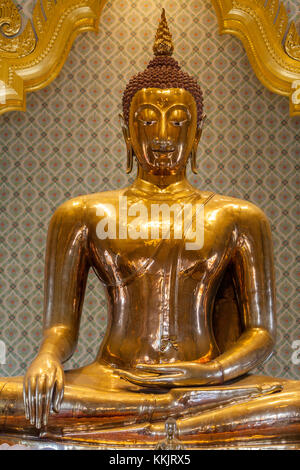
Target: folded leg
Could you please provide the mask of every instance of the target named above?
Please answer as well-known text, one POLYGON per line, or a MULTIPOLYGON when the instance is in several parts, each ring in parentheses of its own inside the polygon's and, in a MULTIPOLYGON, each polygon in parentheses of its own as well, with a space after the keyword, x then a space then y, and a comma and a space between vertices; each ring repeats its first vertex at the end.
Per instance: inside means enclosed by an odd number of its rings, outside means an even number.
MULTIPOLYGON (((47 428, 43 428, 40 432, 53 435, 58 438, 64 435, 70 436, 107 429, 118 428, 142 423, 146 426, 153 422, 163 421, 168 417, 184 418, 191 423, 195 416, 201 420, 207 414, 211 423, 211 417, 218 413, 219 408, 231 405, 235 407, 240 403, 249 403, 256 398, 281 390, 282 384, 275 379, 267 378, 244 379, 231 384, 217 387, 185 388, 149 390, 132 384, 118 376, 114 369, 96 363, 73 371, 66 372, 65 377, 66 381, 64 398, 60 413, 51 412, 47 428)), ((19 433, 36 436, 41 434, 25 419, 23 401, 23 377, 18 377, 7 379, 0 379, 0 433, 19 433)), ((182 428, 185 434, 189 432, 184 423, 182 428)))

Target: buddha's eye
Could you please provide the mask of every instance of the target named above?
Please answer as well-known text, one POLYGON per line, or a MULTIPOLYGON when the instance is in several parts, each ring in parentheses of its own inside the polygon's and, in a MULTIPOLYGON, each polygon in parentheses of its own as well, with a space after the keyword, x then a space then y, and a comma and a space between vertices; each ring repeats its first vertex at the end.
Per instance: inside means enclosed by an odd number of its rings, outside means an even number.
POLYGON ((181 121, 171 121, 171 124, 175 127, 182 127, 185 122, 186 124, 187 120, 183 120, 181 121))
POLYGON ((145 126, 151 126, 157 122, 155 120, 147 121, 140 119, 139 121, 145 126))

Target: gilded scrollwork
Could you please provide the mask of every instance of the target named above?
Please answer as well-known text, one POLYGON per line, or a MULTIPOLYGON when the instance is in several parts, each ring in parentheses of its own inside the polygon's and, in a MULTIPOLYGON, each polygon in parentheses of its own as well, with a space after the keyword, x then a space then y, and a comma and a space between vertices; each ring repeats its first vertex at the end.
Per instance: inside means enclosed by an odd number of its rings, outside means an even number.
POLYGON ((292 22, 286 37, 285 44, 285 49, 287 53, 290 57, 299 61, 300 61, 300 37, 296 29, 295 24, 296 23, 292 22))
POLYGON ((299 86, 300 82, 300 39, 294 23, 288 25, 289 21, 285 6, 277 0, 222 0, 211 0, 216 10, 221 33, 230 33, 238 37, 242 41, 253 69, 259 79, 267 88, 276 93, 290 97, 290 112, 291 116, 300 114, 299 86))
POLYGON ((96 32, 101 12, 107 0, 37 0, 33 11, 32 20, 28 20, 23 30, 20 13, 12 0, 0 0, 0 81, 1 85, 0 108, 0 114, 12 110, 25 110, 25 98, 27 92, 39 89, 47 85, 57 76, 65 61, 74 40, 80 32, 91 30, 96 32))
POLYGON ((13 2, 9 0, 2 0, 0 6, 0 28, 3 34, 8 37, 12 36, 18 33, 21 27, 21 17, 19 13, 17 8, 13 2))
POLYGON ((11 38, 6 36, 0 36, 0 52, 2 60, 11 58, 15 60, 28 55, 35 50, 36 42, 36 37, 31 23, 28 21, 27 25, 22 33, 11 38))
POLYGON ((20 32, 22 24, 21 16, 16 6, 9 0, 0 1, 0 30, 2 34, 0 34, 0 53, 2 58, 18 58, 29 54, 35 49, 36 39, 32 25, 30 21, 28 21, 23 31, 20 32))

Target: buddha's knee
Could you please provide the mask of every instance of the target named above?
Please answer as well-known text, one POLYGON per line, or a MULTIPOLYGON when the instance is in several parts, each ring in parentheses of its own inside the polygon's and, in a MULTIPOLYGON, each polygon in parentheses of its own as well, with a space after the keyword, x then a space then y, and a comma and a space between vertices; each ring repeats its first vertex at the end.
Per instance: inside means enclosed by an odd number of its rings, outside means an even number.
POLYGON ((258 398, 244 404, 240 404, 235 410, 243 411, 241 414, 241 421, 245 417, 254 424, 256 422, 258 426, 263 426, 269 424, 282 422, 284 424, 300 423, 300 391, 299 382, 293 381, 287 381, 282 383, 283 387, 282 390, 263 397, 258 398))
POLYGON ((274 400, 269 404, 276 408, 279 416, 284 415, 288 416, 292 419, 293 418, 300 423, 300 385, 299 381, 287 381, 283 386, 283 390, 278 394, 274 394, 274 400))
POLYGON ((281 391, 239 402, 234 400, 229 404, 222 406, 212 411, 208 410, 194 416, 190 419, 179 419, 178 422, 180 432, 183 436, 195 433, 202 436, 206 434, 211 435, 220 433, 237 434, 246 435, 250 436, 258 432, 265 434, 279 435, 284 434, 290 435, 300 431, 300 393, 299 382, 293 381, 285 381, 281 391))

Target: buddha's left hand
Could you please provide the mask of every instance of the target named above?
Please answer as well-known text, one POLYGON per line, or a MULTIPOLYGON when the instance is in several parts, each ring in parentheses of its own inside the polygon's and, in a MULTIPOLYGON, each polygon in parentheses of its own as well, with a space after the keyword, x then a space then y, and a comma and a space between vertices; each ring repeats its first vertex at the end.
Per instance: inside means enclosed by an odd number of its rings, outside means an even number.
POLYGON ((121 376, 134 383, 142 386, 153 387, 151 386, 168 387, 200 386, 207 384, 219 384, 223 382, 222 371, 219 363, 212 361, 205 364, 194 362, 178 362, 158 365, 138 364, 135 371, 119 370, 118 371, 121 376))

